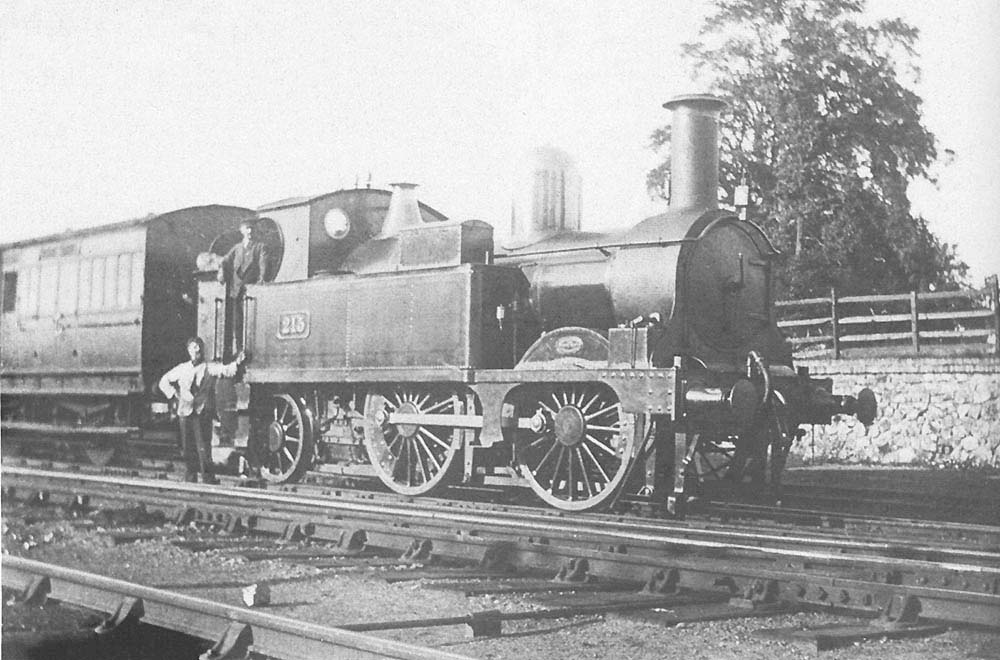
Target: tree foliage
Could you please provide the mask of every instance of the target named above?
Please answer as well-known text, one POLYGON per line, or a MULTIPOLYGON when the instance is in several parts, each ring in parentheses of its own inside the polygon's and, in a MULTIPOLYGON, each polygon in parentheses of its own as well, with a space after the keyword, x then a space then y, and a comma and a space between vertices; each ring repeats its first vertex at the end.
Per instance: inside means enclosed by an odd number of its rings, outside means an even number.
MULTIPOLYGON (((866 21, 863 0, 715 0, 714 13, 707 18, 696 42, 684 45, 684 55, 692 64, 695 77, 730 103, 721 120, 721 184, 728 194, 743 180, 752 188, 750 219, 762 225, 787 258, 778 273, 779 295, 806 296, 835 287, 847 294, 956 285, 967 267, 931 233, 924 219, 913 215, 906 193, 908 183, 918 177, 929 178, 928 169, 937 157, 934 137, 921 123, 921 99, 903 83, 919 74, 912 64, 918 31, 901 20, 866 21)), ((669 177, 669 162, 648 173, 650 190, 662 192, 669 177)), ((652 134, 654 149, 667 148, 671 137, 667 127, 652 134)))

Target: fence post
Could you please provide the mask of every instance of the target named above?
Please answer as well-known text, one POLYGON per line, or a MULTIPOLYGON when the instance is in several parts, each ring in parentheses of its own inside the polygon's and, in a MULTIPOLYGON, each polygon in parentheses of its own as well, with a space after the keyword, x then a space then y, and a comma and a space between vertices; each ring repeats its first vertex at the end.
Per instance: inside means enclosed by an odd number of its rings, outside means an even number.
POLYGON ((836 287, 831 287, 830 292, 831 317, 832 333, 834 359, 840 359, 840 344, 839 340, 840 336, 838 323, 837 300, 836 287))
POLYGON ((986 284, 990 294, 994 318, 994 329, 995 337, 994 354, 1000 357, 1000 278, 995 274, 987 278, 986 284))
POLYGON ((911 315, 912 346, 915 353, 919 353, 920 349, 918 322, 918 292, 913 290, 910 297, 911 315))

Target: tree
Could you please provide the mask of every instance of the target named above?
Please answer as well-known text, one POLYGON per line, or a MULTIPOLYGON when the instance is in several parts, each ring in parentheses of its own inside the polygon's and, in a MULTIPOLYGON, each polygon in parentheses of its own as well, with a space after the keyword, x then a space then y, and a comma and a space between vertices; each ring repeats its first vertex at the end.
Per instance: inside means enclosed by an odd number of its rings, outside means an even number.
MULTIPOLYGON (((684 45, 684 56, 692 63, 694 76, 730 103, 721 120, 720 185, 729 193, 744 180, 752 190, 751 219, 761 224, 787 258, 778 270, 778 295, 805 296, 828 291, 832 285, 847 294, 957 285, 967 269, 954 255, 954 247, 941 244, 922 217, 913 215, 906 193, 908 183, 918 177, 929 178, 928 169, 937 157, 934 137, 921 123, 921 99, 901 82, 907 78, 915 81, 920 72, 911 64, 918 31, 901 20, 865 21, 863 0, 715 0, 714 13, 707 18, 696 42, 684 45)), ((648 173, 650 191, 662 193, 669 176, 669 162, 648 173)), ((661 128, 651 136, 654 150, 669 146, 670 128, 661 128)))

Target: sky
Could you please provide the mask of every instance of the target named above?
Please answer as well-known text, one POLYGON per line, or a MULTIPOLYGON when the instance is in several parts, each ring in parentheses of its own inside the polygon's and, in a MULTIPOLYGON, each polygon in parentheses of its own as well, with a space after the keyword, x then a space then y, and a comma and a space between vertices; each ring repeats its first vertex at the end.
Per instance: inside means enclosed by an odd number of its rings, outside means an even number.
MULTIPOLYGON (((419 198, 453 218, 479 218, 506 232, 517 163, 535 145, 554 144, 574 155, 583 178, 583 226, 591 231, 630 225, 658 210, 645 191, 645 173, 659 160, 649 147, 650 132, 670 119, 661 103, 678 94, 696 91, 679 45, 696 37, 708 3, 644 0, 598 3, 541 0, 462 2, 455 0, 379 2, 300 1, 294 2, 224 1, 3 0, 0 17, 0 243, 200 204, 217 203, 254 207, 283 198, 327 192, 369 181, 378 188, 399 180, 420 183, 419 198)), ((1000 270, 1000 4, 994 0, 868 0, 871 17, 902 17, 919 29, 921 79, 912 86, 925 101, 925 124, 954 156, 933 166, 939 183, 911 185, 910 198, 941 240, 957 245, 958 255, 972 267, 972 284, 1000 270)))

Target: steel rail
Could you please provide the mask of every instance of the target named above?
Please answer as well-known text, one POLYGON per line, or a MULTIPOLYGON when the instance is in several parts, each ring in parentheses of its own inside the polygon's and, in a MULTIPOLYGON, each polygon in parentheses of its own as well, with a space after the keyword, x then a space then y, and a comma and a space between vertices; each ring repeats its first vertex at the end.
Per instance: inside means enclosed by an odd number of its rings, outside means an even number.
POLYGON ((87 488, 107 499, 167 502, 174 507, 197 504, 255 519, 250 528, 280 534, 289 521, 308 521, 313 538, 337 541, 351 525, 365 529, 369 546, 402 549, 416 537, 432 540, 435 554, 474 560, 496 542, 515 547, 511 560, 523 566, 552 568, 571 558, 587 558, 594 574, 625 580, 645 579, 650 569, 679 571, 684 585, 699 589, 726 589, 735 595, 758 579, 779 582, 785 596, 805 607, 870 612, 897 595, 920 597, 926 617, 955 622, 996 626, 1000 616, 1000 572, 996 568, 946 562, 916 561, 903 558, 796 550, 693 540, 680 537, 670 531, 641 533, 589 528, 587 520, 527 521, 517 513, 488 512, 481 515, 358 502, 344 503, 293 495, 209 487, 180 483, 106 478, 20 469, 4 471, 5 481, 71 494, 87 488))
MULTIPOLYGON (((680 531, 697 530, 698 536, 724 538, 726 534, 746 534, 747 517, 754 518, 752 539, 765 539, 770 532, 770 539, 794 544, 799 537, 824 538, 841 537, 858 543, 856 550, 899 551, 901 543, 908 550, 940 556, 942 550, 951 555, 967 555, 974 560, 980 560, 969 548, 1000 549, 1000 527, 989 523, 959 522, 880 516, 867 516, 842 511, 748 504, 721 501, 705 503, 688 521, 646 516, 595 512, 576 514, 577 519, 608 522, 619 528, 629 524, 640 527, 646 525, 657 530, 674 529, 680 531), (892 548, 877 546, 890 536, 894 536, 892 548), (709 523, 700 516, 707 516, 713 529, 704 528, 709 523)), ((502 504, 470 500, 423 497, 418 500, 406 499, 391 493, 355 489, 338 484, 322 483, 323 473, 311 473, 314 480, 282 485, 269 485, 268 492, 308 494, 334 501, 350 501, 362 498, 371 505, 378 502, 394 507, 404 500, 408 509, 425 508, 439 510, 443 505, 456 509, 516 513, 527 520, 564 519, 566 514, 558 510, 514 503, 502 504)), ((162 470, 137 470, 125 468, 91 468, 65 463, 39 461, 36 465, 21 458, 20 462, 6 462, 5 466, 106 476, 132 477, 161 480, 168 478, 162 470)))
MULTIPOLYGON (((712 551, 737 551, 778 558, 833 562, 843 562, 852 559, 863 560, 867 565, 893 569, 899 565, 898 551, 907 546, 894 543, 877 543, 799 535, 793 536, 738 532, 724 532, 628 521, 577 519, 556 521, 547 516, 530 516, 523 513, 490 512, 488 522, 480 515, 418 505, 334 501, 284 492, 228 489, 180 482, 156 482, 120 477, 106 478, 90 475, 55 473, 29 469, 4 467, 3 475, 59 479, 95 483, 113 483, 121 486, 200 495, 225 493, 249 503, 273 505, 288 504, 319 509, 328 515, 332 513, 375 516, 448 524, 479 526, 486 524, 515 533, 546 536, 563 535, 572 537, 584 534, 598 535, 608 542, 652 543, 712 551), (769 543, 793 543, 810 548, 801 550, 770 546, 769 543), (846 555, 847 551, 881 553, 889 556, 868 554, 846 555)), ((931 568, 983 574, 1000 579, 1000 568, 943 561, 910 560, 909 565, 915 568, 931 568)), ((1000 553, 973 552, 971 558, 981 560, 988 557, 1000 562, 1000 553)))
POLYGON ((234 625, 249 627, 253 652, 284 660, 302 660, 331 657, 425 660, 468 660, 468 657, 437 649, 424 648, 402 642, 332 627, 328 627, 132 583, 86 572, 5 554, 2 559, 2 584, 6 589, 25 590, 38 578, 47 579, 47 597, 89 609, 109 613, 119 612, 124 599, 137 599, 140 604, 129 603, 139 621, 214 642, 223 640, 234 625))

